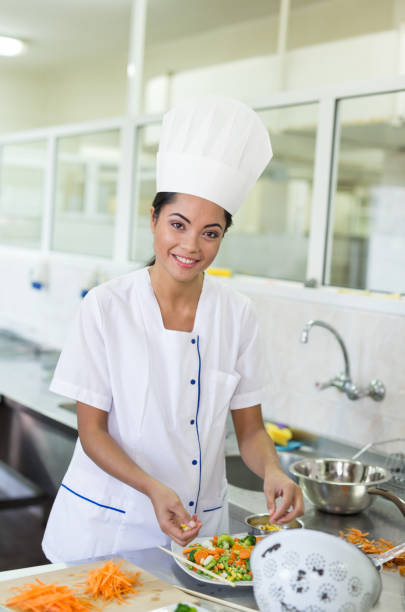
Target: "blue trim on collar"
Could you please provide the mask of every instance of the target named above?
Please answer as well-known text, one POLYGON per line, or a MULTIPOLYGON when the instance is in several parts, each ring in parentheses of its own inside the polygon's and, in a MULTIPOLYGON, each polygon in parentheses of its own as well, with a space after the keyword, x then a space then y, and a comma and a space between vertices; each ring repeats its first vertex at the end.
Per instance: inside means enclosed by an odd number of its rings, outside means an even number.
POLYGON ((82 495, 74 491, 62 483, 60 486, 64 488, 78 497, 84 500, 94 504, 100 507, 112 510, 121 513, 125 514, 127 512, 126 511, 113 507, 101 504, 82 495))
POLYGON ((203 510, 203 512, 209 512, 217 510, 223 507, 221 506, 223 505, 212 508, 203 510))
POLYGON ((198 420, 200 404, 201 384, 201 358, 199 344, 199 335, 197 335, 197 342, 196 344, 198 356, 198 394, 196 416, 195 420, 196 424, 196 428, 199 451, 199 480, 198 489, 194 512, 197 513, 197 510, 200 492, 201 486, 201 477, 202 473, 201 460, 201 456, 202 456, 200 439, 199 435, 198 420))

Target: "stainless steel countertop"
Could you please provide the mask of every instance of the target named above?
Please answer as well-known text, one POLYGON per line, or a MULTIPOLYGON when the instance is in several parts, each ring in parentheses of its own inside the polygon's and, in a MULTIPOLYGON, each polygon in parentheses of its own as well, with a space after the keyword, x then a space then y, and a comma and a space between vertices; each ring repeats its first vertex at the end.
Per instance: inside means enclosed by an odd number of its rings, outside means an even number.
MULTIPOLYGON (((397 543, 405 540, 404 519, 398 509, 385 500, 377 498, 369 509, 359 514, 345 517, 323 513, 312 508, 308 510, 302 518, 304 528, 316 529, 338 535, 339 530, 354 527, 370 533, 369 537, 376 538, 382 536, 397 543)), ((156 548, 152 548, 136 552, 130 551, 121 552, 114 556, 122 557, 170 584, 227 600, 253 609, 258 610, 253 593, 253 588, 247 587, 228 587, 200 582, 182 571, 172 558, 156 548)), ((379 612, 400 612, 405 610, 405 578, 400 576, 398 572, 383 570, 381 574, 383 584, 383 588, 379 601, 373 609, 379 612)), ((231 531, 235 533, 245 531, 245 525, 233 517, 231 531)), ((201 604, 209 610, 217 612, 227 609, 202 599, 201 604)), ((249 513, 241 509, 231 508, 231 517, 235 510, 241 518, 249 513)), ((87 562, 91 560, 84 560, 80 562, 87 562)))

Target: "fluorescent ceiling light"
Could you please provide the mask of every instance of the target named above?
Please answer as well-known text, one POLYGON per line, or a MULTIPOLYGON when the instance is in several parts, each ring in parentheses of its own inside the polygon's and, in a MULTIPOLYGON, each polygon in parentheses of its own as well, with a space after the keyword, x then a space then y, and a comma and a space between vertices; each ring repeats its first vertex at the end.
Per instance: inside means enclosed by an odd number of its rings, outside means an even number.
POLYGON ((5 56, 15 56, 19 54, 23 51, 25 44, 20 40, 12 37, 0 36, 0 55, 5 56))

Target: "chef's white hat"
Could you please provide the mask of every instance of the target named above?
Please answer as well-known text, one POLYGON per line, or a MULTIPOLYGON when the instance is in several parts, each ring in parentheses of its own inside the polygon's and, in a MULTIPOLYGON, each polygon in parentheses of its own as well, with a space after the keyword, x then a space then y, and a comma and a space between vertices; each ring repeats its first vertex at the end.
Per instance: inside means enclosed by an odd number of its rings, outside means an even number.
POLYGON ((180 104, 164 114, 159 150, 157 156, 157 192, 175 192, 195 195, 217 203, 232 214, 237 211, 272 157, 272 149, 267 129, 257 114, 250 108, 238 100, 220 96, 209 95, 180 104))

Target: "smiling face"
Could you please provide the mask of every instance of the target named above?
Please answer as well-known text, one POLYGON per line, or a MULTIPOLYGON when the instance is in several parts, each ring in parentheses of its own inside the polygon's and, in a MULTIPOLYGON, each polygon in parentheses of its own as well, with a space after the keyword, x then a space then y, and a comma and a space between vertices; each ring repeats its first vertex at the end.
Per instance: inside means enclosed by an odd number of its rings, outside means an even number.
POLYGON ((162 268, 174 279, 181 282, 189 282, 193 280, 211 264, 217 254, 225 229, 225 216, 224 209, 211 201, 192 195, 178 193, 173 200, 163 206, 157 219, 153 215, 153 207, 151 213, 151 229, 154 236, 154 247, 156 259, 156 267, 162 268))

